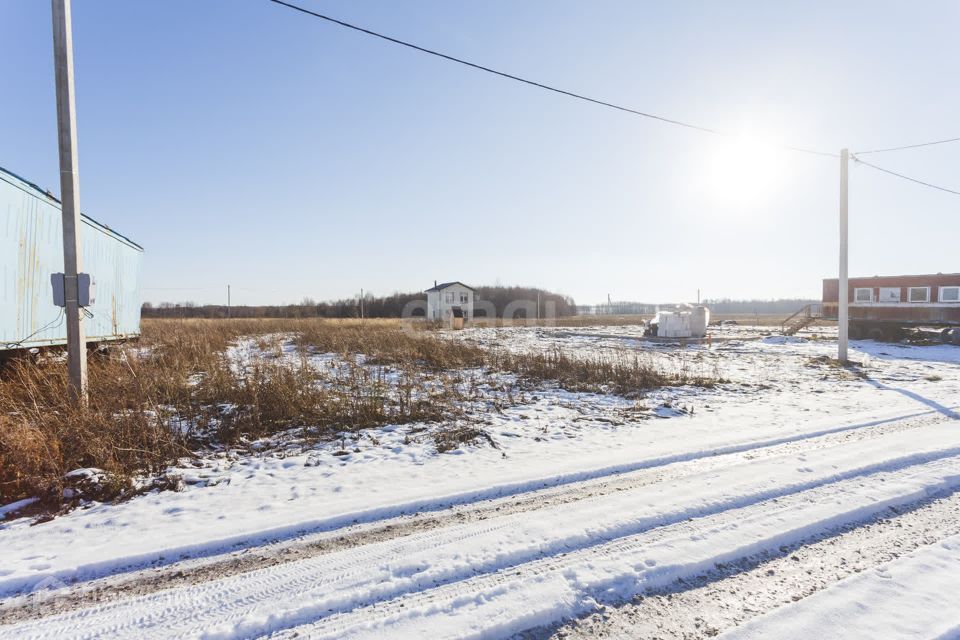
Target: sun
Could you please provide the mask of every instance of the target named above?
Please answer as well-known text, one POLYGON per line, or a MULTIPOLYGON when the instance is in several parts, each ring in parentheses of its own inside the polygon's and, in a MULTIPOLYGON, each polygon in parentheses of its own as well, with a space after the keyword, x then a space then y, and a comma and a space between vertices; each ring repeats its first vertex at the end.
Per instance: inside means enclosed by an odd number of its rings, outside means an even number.
POLYGON ((729 207, 746 214, 768 203, 785 182, 786 174, 776 146, 770 138, 756 135, 743 134, 721 138, 711 151, 706 163, 704 179, 706 195, 713 204, 729 207))

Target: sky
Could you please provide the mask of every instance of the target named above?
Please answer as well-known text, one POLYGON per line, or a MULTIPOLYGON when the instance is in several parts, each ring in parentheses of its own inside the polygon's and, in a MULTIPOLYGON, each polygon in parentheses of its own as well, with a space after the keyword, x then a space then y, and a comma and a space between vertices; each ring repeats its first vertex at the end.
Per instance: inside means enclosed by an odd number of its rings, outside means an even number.
MULTIPOLYGON (((295 0, 308 8, 494 68, 650 113, 736 134, 715 136, 603 108, 473 70, 323 22, 263 0, 74 0, 73 12, 81 210, 144 245, 144 300, 223 303, 230 283, 235 304, 279 303, 428 289, 436 281, 537 286, 571 295, 582 305, 612 299, 671 303, 703 298, 819 298, 822 279, 837 273, 839 159, 779 150, 773 142, 831 152, 867 150, 960 136, 960 4, 953 0, 916 2, 670 2, 602 0, 476 0, 295 0)), ((850 274, 960 272, 960 198, 852 164, 850 176, 850 274)), ((59 194, 50 3, 42 0, 0 0, 0 166, 59 194)), ((960 143, 863 156, 874 164, 960 191, 960 143)))

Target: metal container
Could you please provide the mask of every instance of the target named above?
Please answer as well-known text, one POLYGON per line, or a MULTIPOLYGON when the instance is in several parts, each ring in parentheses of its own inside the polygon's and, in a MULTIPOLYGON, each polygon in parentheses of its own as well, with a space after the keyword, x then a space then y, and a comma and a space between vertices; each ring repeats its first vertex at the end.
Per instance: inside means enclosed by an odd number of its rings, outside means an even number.
MULTIPOLYGON (((60 201, 30 182, 0 168, 0 309, 0 351, 66 344, 66 330, 62 309, 53 304, 51 274, 63 271, 62 219, 60 201)), ((83 215, 80 231, 82 248, 81 271, 90 274, 95 286, 95 300, 86 310, 85 329, 88 342, 114 341, 140 336, 140 283, 143 248, 127 238, 83 215)))

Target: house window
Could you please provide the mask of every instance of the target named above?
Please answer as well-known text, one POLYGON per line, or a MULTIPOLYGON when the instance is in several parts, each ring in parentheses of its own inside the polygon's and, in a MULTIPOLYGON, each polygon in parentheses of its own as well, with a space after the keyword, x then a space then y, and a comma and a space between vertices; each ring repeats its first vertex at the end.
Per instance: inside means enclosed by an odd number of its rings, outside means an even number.
POLYGON ((873 292, 871 288, 855 288, 854 295, 854 301, 859 303, 863 302, 868 303, 873 301, 873 292))
POLYGON ((910 287, 908 291, 908 301, 914 303, 920 302, 921 303, 930 301, 930 287, 910 287))
POLYGON ((939 302, 960 302, 960 286, 945 286, 939 288, 939 302))
POLYGON ((890 302, 899 303, 901 300, 901 289, 898 287, 881 287, 879 290, 879 302, 890 302))
POLYGON ((468 294, 466 293, 461 293, 460 296, 460 304, 464 304, 468 303, 468 294))
POLYGON ((445 301, 448 303, 453 303, 454 301, 454 296, 453 292, 447 292, 445 295, 445 301))

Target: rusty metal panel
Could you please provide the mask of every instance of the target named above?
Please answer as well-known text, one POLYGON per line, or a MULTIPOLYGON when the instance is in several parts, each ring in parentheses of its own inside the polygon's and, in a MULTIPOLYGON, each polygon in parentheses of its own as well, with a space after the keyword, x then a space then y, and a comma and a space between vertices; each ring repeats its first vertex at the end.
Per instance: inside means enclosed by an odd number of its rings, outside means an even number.
MULTIPOLYGON (((5 350, 64 344, 67 337, 61 309, 53 305, 50 274, 63 271, 63 253, 60 203, 33 184, 0 168, 0 323, 0 351, 5 350)), ((140 334, 140 283, 143 249, 137 244, 84 215, 81 228, 82 271, 91 274, 96 284, 96 300, 88 309, 92 316, 84 320, 88 342, 96 342, 134 337, 140 334)))

